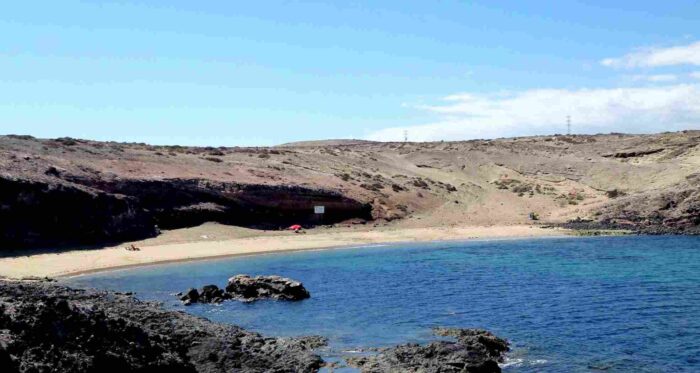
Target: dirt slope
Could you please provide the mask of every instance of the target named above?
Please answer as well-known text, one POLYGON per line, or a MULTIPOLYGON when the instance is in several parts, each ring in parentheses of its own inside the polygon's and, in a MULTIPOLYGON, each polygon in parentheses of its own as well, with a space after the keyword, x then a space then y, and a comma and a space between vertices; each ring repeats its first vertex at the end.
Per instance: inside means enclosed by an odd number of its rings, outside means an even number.
POLYGON ((155 235, 153 226, 170 227, 192 226, 208 220, 243 226, 273 228, 297 221, 304 224, 333 223, 351 219, 373 219, 404 227, 509 224, 527 223, 531 212, 538 214, 542 222, 558 223, 579 217, 612 223, 628 223, 654 232, 697 232, 700 221, 700 130, 648 135, 549 136, 456 142, 410 143, 385 143, 348 141, 312 142, 268 148, 202 148, 88 141, 65 138, 49 140, 20 136, 0 136, 0 222, 3 226, 0 242, 10 245, 44 245, 59 242, 97 242, 155 235), (319 204, 327 206, 324 221, 317 220, 312 207, 319 204))

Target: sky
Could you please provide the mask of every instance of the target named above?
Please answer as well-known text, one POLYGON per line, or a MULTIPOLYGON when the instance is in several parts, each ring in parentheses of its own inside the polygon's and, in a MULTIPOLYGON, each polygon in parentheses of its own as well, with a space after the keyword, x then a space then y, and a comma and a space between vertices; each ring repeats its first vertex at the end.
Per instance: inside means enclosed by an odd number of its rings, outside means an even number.
POLYGON ((0 134, 27 134, 42 138, 67 136, 86 139, 208 146, 264 146, 304 140, 344 138, 396 141, 408 136, 409 141, 457 140, 566 133, 566 117, 571 116, 572 132, 587 134, 617 132, 647 133, 700 128, 700 2, 680 0, 670 2, 648 1, 369 1, 35 1, 6 2, 0 15, 0 134))

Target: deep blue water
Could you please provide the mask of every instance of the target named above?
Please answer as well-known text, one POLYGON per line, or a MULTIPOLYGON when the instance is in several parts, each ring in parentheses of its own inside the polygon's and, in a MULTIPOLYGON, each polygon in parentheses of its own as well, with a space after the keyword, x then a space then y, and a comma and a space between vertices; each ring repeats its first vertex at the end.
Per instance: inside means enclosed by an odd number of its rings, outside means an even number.
POLYGON ((357 349, 431 340, 430 328, 435 326, 478 327, 487 329, 510 340, 514 346, 504 372, 584 372, 600 370, 611 372, 700 372, 700 237, 641 237, 564 238, 407 244, 378 247, 293 253, 142 267, 73 278, 67 281, 74 285, 135 292, 140 298, 163 301, 167 307, 181 309, 216 321, 233 323, 269 335, 325 335, 332 344, 323 354, 331 358, 357 349), (246 304, 233 301, 218 305, 181 306, 172 293, 212 283, 224 286, 228 277, 238 273, 283 275, 302 281, 312 294, 312 299, 294 303, 267 301, 246 304))

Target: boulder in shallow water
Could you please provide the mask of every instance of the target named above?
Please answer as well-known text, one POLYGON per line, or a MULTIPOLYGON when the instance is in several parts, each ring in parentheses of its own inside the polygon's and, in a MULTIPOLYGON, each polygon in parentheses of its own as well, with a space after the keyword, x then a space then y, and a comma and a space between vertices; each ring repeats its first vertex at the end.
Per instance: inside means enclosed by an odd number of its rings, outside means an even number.
POLYGON ((223 301, 225 295, 224 290, 219 288, 215 285, 206 285, 201 289, 200 294, 200 302, 205 303, 219 303, 223 301))
POLYGON ((456 341, 434 341, 425 345, 411 344, 400 345, 383 351, 376 355, 350 358, 346 359, 349 365, 360 369, 362 373, 387 372, 454 373, 460 372, 479 373, 497 373, 502 372, 498 364, 503 360, 503 355, 508 349, 508 342, 486 331, 478 329, 456 329, 438 328, 433 331, 438 335, 455 337, 456 341))
POLYGON ((185 294, 180 297, 180 300, 184 302, 184 303, 188 305, 192 303, 196 303, 199 299, 199 292, 194 288, 190 288, 185 294))
POLYGON ((222 289, 215 285, 207 285, 198 291, 197 289, 191 288, 183 295, 179 296, 184 305, 190 305, 194 303, 219 303, 228 299, 235 299, 248 302, 254 301, 260 299, 265 299, 288 300, 293 301, 305 299, 311 296, 301 282, 278 276, 261 276, 253 277, 246 275, 237 275, 230 278, 226 287, 222 289))
POLYGON ((184 295, 180 296, 180 300, 182 301, 184 305, 190 305, 194 303, 219 303, 226 299, 230 299, 232 297, 223 291, 225 290, 219 288, 215 285, 206 285, 199 291, 194 288, 190 288, 184 295))
POLYGON ((311 296, 301 282, 278 276, 260 276, 252 277, 248 275, 237 275, 229 279, 226 287, 226 291, 232 298, 247 300, 268 299, 290 300, 292 301, 305 299, 311 296))

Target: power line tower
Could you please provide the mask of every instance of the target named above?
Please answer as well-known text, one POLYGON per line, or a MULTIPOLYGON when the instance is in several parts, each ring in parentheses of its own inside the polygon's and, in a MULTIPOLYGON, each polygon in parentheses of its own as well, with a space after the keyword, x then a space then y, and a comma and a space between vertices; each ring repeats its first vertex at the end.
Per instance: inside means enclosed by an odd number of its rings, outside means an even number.
POLYGON ((569 115, 566 120, 567 122, 567 135, 571 135, 571 116, 569 115))
POLYGON ((408 142, 408 131, 406 130, 404 130, 404 142, 408 142))

